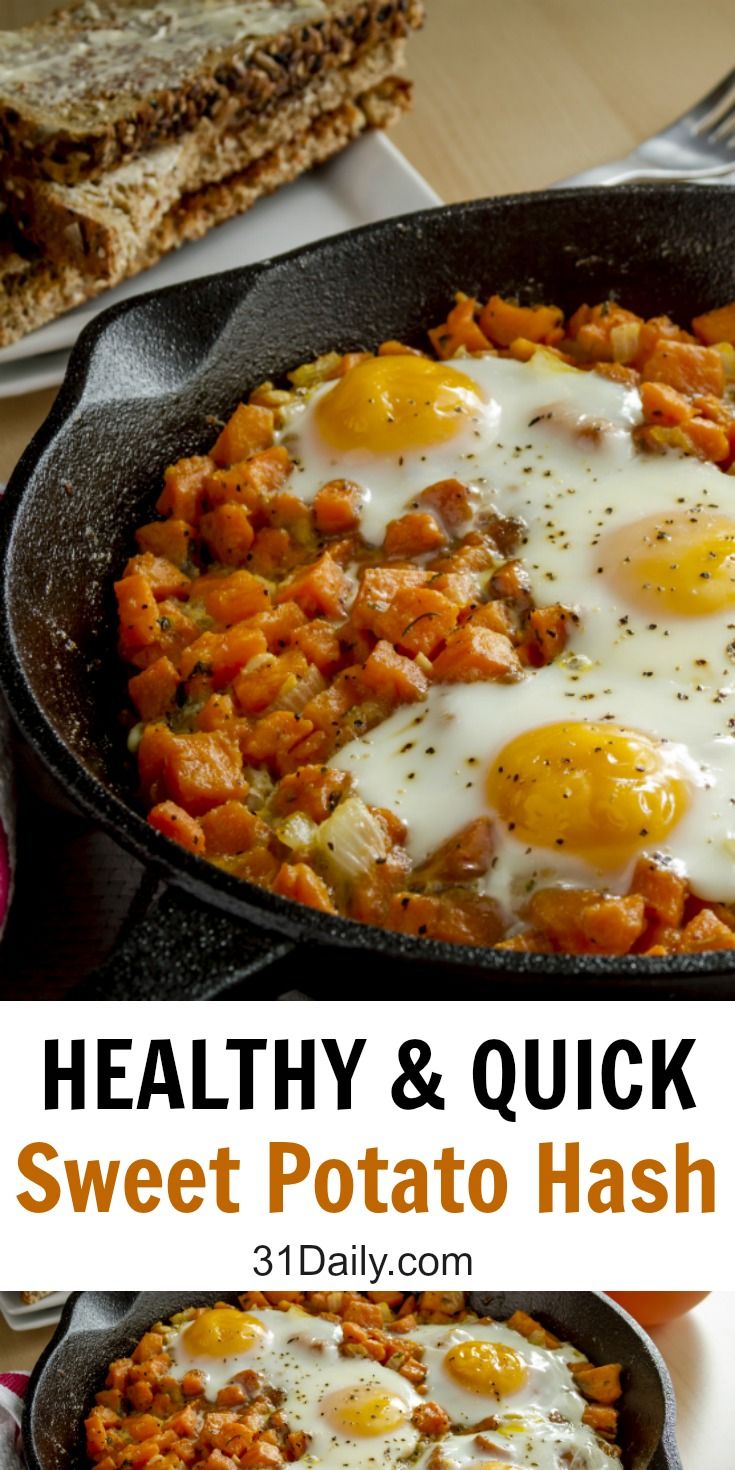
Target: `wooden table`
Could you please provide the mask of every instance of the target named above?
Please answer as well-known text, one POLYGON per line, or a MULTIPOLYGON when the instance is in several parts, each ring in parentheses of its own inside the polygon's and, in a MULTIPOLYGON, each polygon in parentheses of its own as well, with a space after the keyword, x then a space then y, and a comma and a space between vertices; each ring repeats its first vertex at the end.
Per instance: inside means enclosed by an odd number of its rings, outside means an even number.
MULTIPOLYGON (((684 110, 735 62, 735 17, 731 0, 707 0, 705 45, 702 10, 682 0, 589 0, 428 0, 429 21, 423 33, 412 40, 410 70, 416 82, 415 112, 395 129, 393 139, 446 201, 539 187, 609 157, 618 157, 684 110)), ((0 402, 0 479, 6 478, 25 443, 46 414, 55 394, 51 390, 0 402)), ((54 8, 48 0, 0 0, 0 28, 17 25, 54 8)))
MULTIPOLYGON (((732 1394, 732 1371, 735 1358, 735 1294, 715 1293, 701 1304, 688 1316, 655 1331, 653 1335, 670 1369, 677 1398, 679 1419, 678 1436, 684 1470, 732 1470, 732 1435, 728 1426, 732 1394)), ((30 1369, 51 1335, 51 1330, 13 1333, 0 1320, 0 1372, 9 1368, 30 1369)))

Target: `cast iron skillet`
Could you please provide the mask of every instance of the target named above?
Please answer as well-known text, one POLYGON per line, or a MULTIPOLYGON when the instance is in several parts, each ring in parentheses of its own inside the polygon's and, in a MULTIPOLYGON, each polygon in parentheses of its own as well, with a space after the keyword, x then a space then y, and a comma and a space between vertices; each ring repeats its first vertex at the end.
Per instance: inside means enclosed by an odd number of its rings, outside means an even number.
MULTIPOLYGON (((26 1399, 23 1438, 29 1470, 81 1470, 85 1463, 82 1421, 104 1379, 110 1362, 129 1353, 142 1334, 153 1324, 190 1305, 211 1305, 220 1300, 238 1300, 235 1292, 186 1293, 81 1292, 70 1297, 54 1337, 33 1371, 26 1399)), ((622 1470, 682 1470, 675 1438, 675 1401, 671 1380, 658 1350, 628 1314, 601 1293, 507 1292, 468 1293, 472 1309, 503 1320, 519 1309, 526 1310, 597 1363, 616 1361, 625 1365, 625 1390, 620 1405, 620 1442, 623 1449, 622 1470)))
POLYGON ((549 191, 441 208, 354 231, 269 262, 134 299, 104 314, 82 334, 54 409, 14 471, 0 515, 0 680, 21 729, 71 797, 171 886, 86 992, 102 996, 206 996, 246 983, 250 994, 276 994, 290 984, 316 995, 344 997, 347 972, 351 995, 422 995, 432 979, 453 995, 735 996, 734 956, 711 954, 660 959, 521 955, 428 942, 323 915, 241 883, 152 832, 133 803, 134 783, 116 714, 125 696, 114 648, 113 580, 133 546, 132 528, 150 518, 163 467, 174 458, 208 448, 215 434, 207 415, 225 416, 252 386, 326 350, 368 347, 389 336, 424 342, 425 325, 442 319, 454 292, 529 291, 566 309, 616 293, 643 314, 670 312, 678 321, 735 297, 735 191, 712 187, 648 186, 610 190, 549 191))

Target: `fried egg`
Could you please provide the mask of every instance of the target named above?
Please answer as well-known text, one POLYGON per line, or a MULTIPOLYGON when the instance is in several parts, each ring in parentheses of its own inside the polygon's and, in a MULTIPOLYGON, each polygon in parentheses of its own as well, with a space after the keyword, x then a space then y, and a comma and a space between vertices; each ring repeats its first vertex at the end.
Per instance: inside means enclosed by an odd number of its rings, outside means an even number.
MULTIPOLYGON (((427 1370, 425 1384, 428 1399, 440 1403, 449 1416, 453 1427, 479 1427, 489 1416, 496 1417, 507 1410, 516 1416, 531 1408, 546 1413, 555 1409, 565 1413, 569 1397, 583 1402, 575 1387, 568 1367, 560 1351, 535 1346, 514 1329, 494 1321, 479 1321, 449 1326, 426 1326, 421 1330, 419 1339, 424 1350, 423 1363, 427 1370)), ((579 1356, 570 1348, 566 1356, 579 1356)))
POLYGON ((632 432, 642 419, 639 392, 601 376, 568 367, 543 351, 526 364, 491 356, 436 363, 418 356, 366 359, 335 383, 323 384, 287 413, 282 435, 298 462, 293 487, 309 501, 328 478, 347 477, 363 490, 362 534, 379 545, 389 522, 404 513, 421 488, 453 476, 471 486, 479 513, 512 517, 523 527, 519 549, 537 606, 559 602, 577 615, 563 658, 512 683, 435 684, 419 707, 405 708, 334 756, 333 764, 352 773, 359 793, 370 804, 389 808, 408 823, 408 849, 416 864, 477 816, 494 819, 494 865, 480 885, 512 919, 533 887, 551 881, 624 893, 639 855, 654 855, 687 878, 695 892, 714 901, 735 901, 735 501, 730 505, 731 482, 714 466, 679 454, 647 455, 636 450, 632 432))
POLYGON ((312 1317, 295 1307, 285 1313, 272 1308, 246 1314, 233 1307, 218 1307, 203 1312, 190 1323, 184 1323, 167 1338, 166 1350, 172 1358, 175 1377, 197 1368, 203 1378, 205 1396, 215 1403, 218 1393, 240 1373, 250 1369, 280 1394, 280 1407, 292 1431, 302 1431, 308 1436, 307 1450, 298 1463, 304 1467, 324 1463, 337 1470, 355 1470, 362 1466, 390 1467, 414 1453, 420 1437, 410 1418, 420 1399, 410 1384, 396 1373, 368 1358, 345 1357, 338 1353, 343 1331, 340 1323, 312 1317))
POLYGON ((497 1430, 485 1430, 477 1434, 449 1435, 430 1448, 415 1462, 416 1470, 508 1470, 511 1466, 526 1467, 530 1470, 558 1470, 562 1464, 565 1470, 611 1470, 611 1458, 578 1419, 565 1419, 559 1412, 552 1421, 541 1413, 531 1410, 523 1415, 508 1414, 502 1418, 497 1430))

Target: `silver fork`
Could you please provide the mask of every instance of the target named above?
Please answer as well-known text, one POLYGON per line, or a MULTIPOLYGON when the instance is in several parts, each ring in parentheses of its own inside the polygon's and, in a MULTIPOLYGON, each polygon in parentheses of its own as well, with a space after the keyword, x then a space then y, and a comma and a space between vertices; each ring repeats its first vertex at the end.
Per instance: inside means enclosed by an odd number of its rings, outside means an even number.
POLYGON ((735 70, 733 70, 691 109, 662 131, 645 141, 624 158, 591 168, 559 181, 554 187, 593 185, 616 185, 621 183, 638 182, 712 179, 725 175, 735 169, 735 70))

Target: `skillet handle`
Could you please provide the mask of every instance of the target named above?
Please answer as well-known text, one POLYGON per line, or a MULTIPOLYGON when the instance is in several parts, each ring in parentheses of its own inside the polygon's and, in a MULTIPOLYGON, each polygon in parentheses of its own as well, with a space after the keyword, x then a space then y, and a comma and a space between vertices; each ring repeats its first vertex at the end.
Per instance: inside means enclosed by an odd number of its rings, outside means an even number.
MULTIPOLYGON (((140 921, 135 922, 107 960, 73 991, 71 998, 93 1000, 113 999, 200 1000, 219 997, 251 978, 255 983, 294 950, 293 941, 268 933, 238 921, 223 912, 204 907, 182 891, 171 886, 155 896, 140 921)), ((290 987, 284 976, 270 995, 290 987)))

